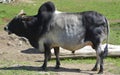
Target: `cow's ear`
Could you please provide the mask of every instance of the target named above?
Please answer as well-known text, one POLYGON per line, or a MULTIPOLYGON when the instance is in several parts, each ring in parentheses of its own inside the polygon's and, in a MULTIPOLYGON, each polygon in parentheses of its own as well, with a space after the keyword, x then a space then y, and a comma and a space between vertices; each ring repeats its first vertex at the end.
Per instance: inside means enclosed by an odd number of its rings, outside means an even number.
POLYGON ((42 14, 43 12, 47 12, 45 13, 50 12, 51 12, 51 13, 55 11, 55 5, 51 2, 49 1, 45 3, 41 5, 41 6, 38 11, 38 15, 42 14))

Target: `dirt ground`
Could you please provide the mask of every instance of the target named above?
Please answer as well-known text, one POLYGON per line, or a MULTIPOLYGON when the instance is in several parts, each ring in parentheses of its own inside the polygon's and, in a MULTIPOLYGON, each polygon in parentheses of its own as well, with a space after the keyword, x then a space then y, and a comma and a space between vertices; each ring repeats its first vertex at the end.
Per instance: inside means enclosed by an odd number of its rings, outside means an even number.
MULTIPOLYGON (((4 31, 0 31, 0 61, 5 60, 13 60, 18 62, 27 61, 32 62, 39 61, 43 61, 44 57, 43 54, 42 54, 37 50, 31 47, 28 42, 24 39, 16 36, 14 35, 9 35, 4 31)), ((62 64, 61 62, 61 68, 58 70, 54 70, 53 67, 48 67, 48 71, 53 72, 57 75, 96 75, 98 71, 92 72, 94 71, 90 71, 94 65, 95 64, 73 64, 75 63, 69 64, 62 64)), ((105 64, 105 69, 105 70, 103 75, 115 75, 113 74, 112 74, 109 72, 108 71, 106 68, 109 68, 109 66, 106 67, 106 65, 110 65, 109 64, 105 64)), ((35 67, 30 67, 31 69, 28 70, 34 70, 35 67)), ((50 64, 50 66, 55 66, 52 64, 50 64)), ((38 67, 38 66, 36 67, 37 69, 38 67)), ((26 67, 27 69, 27 66, 26 67)))

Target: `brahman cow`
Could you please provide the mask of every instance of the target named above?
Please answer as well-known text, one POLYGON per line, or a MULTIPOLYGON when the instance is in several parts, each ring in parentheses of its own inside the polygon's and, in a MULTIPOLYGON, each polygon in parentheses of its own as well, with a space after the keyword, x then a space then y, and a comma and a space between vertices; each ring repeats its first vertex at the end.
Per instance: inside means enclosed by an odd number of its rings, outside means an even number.
POLYGON ((109 26, 108 22, 105 16, 95 11, 87 11, 75 13, 61 12, 57 11, 54 4, 53 3, 49 1, 50 2, 44 2, 46 3, 42 4, 38 11, 38 14, 33 16, 28 16, 23 12, 13 18, 4 29, 9 33, 13 33, 19 36, 26 37, 29 41, 33 47, 38 48, 42 52, 44 52, 45 60, 44 58, 44 63, 42 67, 45 70, 47 66, 47 62, 51 52, 50 51, 53 47, 55 52, 56 58, 56 67, 54 68, 58 69, 60 66, 59 51, 59 47, 61 47, 68 50, 73 51, 77 50, 87 45, 89 45, 94 49, 95 49, 97 57, 96 63, 93 69, 91 70, 96 71, 99 63, 100 65, 100 69, 98 73, 103 73, 103 59, 106 55, 107 57, 108 49, 108 42, 109 26), (101 50, 101 45, 103 40, 106 40, 106 45, 103 52, 103 50, 101 50))

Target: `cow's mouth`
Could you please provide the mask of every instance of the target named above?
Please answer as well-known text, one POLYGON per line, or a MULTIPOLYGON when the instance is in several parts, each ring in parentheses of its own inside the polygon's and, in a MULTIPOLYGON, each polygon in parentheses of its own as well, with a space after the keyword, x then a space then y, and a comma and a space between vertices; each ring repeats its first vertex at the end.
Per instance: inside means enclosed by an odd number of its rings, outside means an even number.
POLYGON ((12 32, 8 32, 8 35, 12 34, 12 32))
POLYGON ((8 31, 8 27, 4 27, 4 30, 9 33, 7 34, 9 35, 13 33, 9 30, 8 31))

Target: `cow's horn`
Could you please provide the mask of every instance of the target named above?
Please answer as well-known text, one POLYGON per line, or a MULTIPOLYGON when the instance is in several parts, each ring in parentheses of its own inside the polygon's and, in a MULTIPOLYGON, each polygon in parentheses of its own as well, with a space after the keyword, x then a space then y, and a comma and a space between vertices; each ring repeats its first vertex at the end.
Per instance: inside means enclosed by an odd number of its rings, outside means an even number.
POLYGON ((27 14, 23 11, 25 10, 21 10, 19 14, 17 15, 25 15, 27 14))

